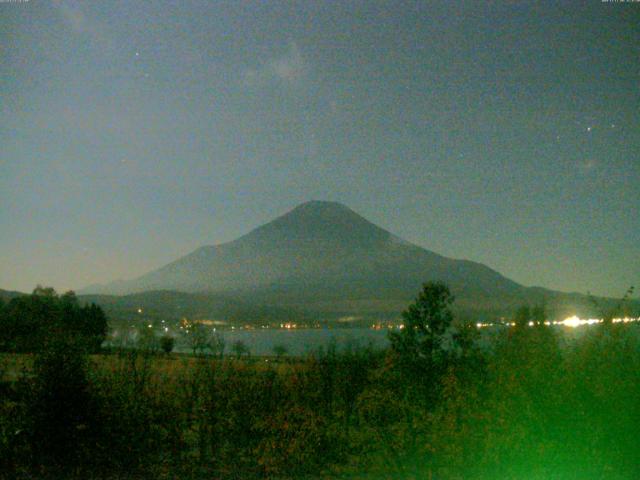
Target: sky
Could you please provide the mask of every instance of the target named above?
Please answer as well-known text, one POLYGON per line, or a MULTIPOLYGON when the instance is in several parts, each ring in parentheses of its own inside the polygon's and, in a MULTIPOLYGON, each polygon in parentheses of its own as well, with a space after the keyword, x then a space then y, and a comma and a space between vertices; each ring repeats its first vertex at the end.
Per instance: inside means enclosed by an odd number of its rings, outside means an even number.
POLYGON ((30 291, 40 283, 60 290, 137 277, 201 246, 229 241, 310 199, 338 201, 405 239, 446 256, 480 261, 523 285, 620 297, 630 285, 640 286, 640 3, 584 2, 345 2, 65 1, 24 0, 0 3, 0 289, 30 291))

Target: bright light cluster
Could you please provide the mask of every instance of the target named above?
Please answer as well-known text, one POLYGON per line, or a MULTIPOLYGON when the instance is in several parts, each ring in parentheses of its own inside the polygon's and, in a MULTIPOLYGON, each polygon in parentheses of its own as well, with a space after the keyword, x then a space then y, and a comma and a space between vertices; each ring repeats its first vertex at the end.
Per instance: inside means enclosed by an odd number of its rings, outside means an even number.
MULTIPOLYGON (((561 325, 569 327, 574 328, 584 325, 590 325, 602 323, 604 321, 601 319, 581 319, 577 316, 573 316, 561 321, 553 323, 557 325, 561 325)), ((625 318, 616 318, 612 319, 612 323, 627 323, 636 322, 640 320, 639 318, 623 317, 625 318)))
POLYGON ((603 321, 600 319, 581 319, 575 315, 567 318, 565 320, 554 322, 554 324, 574 328, 584 325, 590 325, 600 323, 603 321))
MULTIPOLYGON (((560 321, 545 321, 544 324, 548 326, 553 325, 563 326, 572 328, 576 328, 585 325, 591 325, 603 323, 603 319, 582 319, 575 315, 560 321)), ((640 318, 622 317, 624 318, 616 318, 612 319, 612 323, 628 323, 640 321, 640 318)), ((492 323, 481 323, 479 322, 474 325, 478 328, 482 328, 491 327, 497 324, 492 323)), ((514 322, 504 322, 502 325, 513 327, 517 324, 514 322)), ((534 326, 534 322, 528 322, 528 326, 534 326)), ((403 328, 402 324, 399 328, 403 328)))

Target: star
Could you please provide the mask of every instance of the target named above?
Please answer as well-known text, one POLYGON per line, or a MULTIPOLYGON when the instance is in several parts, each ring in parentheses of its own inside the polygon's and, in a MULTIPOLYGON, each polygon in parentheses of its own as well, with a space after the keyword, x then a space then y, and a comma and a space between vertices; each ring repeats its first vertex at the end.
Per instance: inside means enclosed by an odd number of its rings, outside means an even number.
POLYGON ((590 125, 588 128, 587 126, 587 131, 590 132, 592 131, 592 127, 590 125))

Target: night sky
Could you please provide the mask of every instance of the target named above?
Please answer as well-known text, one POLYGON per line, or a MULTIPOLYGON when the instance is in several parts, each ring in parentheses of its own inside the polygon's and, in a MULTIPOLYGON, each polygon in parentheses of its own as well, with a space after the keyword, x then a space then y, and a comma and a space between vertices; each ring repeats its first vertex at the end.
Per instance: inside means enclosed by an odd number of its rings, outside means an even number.
POLYGON ((141 275, 201 246, 231 240, 310 199, 339 201, 393 233, 443 255, 482 262, 520 283, 562 290, 619 296, 640 278, 640 3, 564 2, 488 2, 334 2, 50 1, 5 2, 0 7, 0 288, 31 291, 38 282, 62 290, 141 275))

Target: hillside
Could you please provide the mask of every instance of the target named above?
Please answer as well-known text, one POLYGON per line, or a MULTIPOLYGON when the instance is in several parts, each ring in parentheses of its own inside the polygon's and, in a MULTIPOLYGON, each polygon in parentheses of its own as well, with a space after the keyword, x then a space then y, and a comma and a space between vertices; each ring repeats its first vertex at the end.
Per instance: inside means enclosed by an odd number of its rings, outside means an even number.
POLYGON ((222 323, 240 324, 245 323, 257 324, 276 323, 305 320, 313 321, 305 312, 289 308, 281 308, 249 303, 236 299, 213 294, 203 294, 161 290, 144 292, 120 296, 110 295, 80 295, 79 300, 83 303, 96 303, 104 309, 112 323, 165 320, 170 321, 177 321, 181 319, 218 321, 222 323))
POLYGON ((0 299, 5 302, 9 302, 12 299, 19 296, 23 295, 25 294, 17 291, 11 291, 0 289, 0 299))

